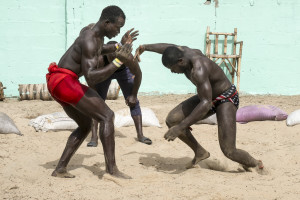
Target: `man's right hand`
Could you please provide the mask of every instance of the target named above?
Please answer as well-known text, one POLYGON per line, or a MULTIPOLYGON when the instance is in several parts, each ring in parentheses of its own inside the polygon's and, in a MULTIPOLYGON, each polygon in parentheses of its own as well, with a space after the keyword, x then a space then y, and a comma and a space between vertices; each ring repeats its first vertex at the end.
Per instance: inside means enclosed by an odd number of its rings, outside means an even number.
POLYGON ((135 52, 134 59, 134 61, 137 57, 138 61, 139 63, 141 61, 140 56, 145 50, 145 46, 144 45, 140 45, 136 50, 135 52))
POLYGON ((117 58, 123 63, 127 62, 131 57, 132 45, 130 44, 125 44, 116 51, 116 58, 117 58))
POLYGON ((133 32, 131 32, 135 29, 133 28, 129 30, 124 34, 124 35, 121 40, 121 44, 123 45, 128 44, 132 44, 132 42, 136 40, 138 35, 139 35, 139 31, 138 30, 133 32))

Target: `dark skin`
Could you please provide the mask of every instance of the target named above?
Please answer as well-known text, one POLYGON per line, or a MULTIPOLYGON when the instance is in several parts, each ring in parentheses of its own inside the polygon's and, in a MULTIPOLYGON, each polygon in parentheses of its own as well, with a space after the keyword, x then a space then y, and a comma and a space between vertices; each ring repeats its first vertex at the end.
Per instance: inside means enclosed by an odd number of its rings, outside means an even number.
MULTIPOLYGON (((70 117, 80 126, 75 130, 74 130, 68 139, 66 146, 55 170, 53 171, 52 176, 67 178, 71 178, 76 177, 65 170, 71 158, 87 136, 91 129, 92 119, 94 119, 101 123, 100 137, 102 142, 106 166, 106 172, 117 177, 130 178, 119 171, 116 165, 115 156, 115 151, 114 128, 113 121, 114 115, 113 111, 109 108, 101 98, 93 89, 89 88, 79 102, 75 105, 62 106, 69 117, 70 117)), ((119 34, 121 27, 125 25, 125 20, 121 17, 117 17, 114 23, 108 20, 99 21, 91 28, 93 29, 83 30, 71 46, 62 57, 57 65, 61 68, 65 68, 71 70, 79 76, 84 76, 88 84, 91 85, 103 81, 118 69, 114 64, 110 64, 101 69, 97 69, 99 55, 104 51, 103 46, 104 37, 112 38, 119 34)), ((122 38, 123 47, 116 51, 116 57, 123 62, 129 61, 132 49, 131 44, 136 38, 137 32, 130 33, 133 30, 129 30, 122 38)), ((108 46, 105 50, 115 51, 116 47, 108 46)))
MULTIPOLYGON (((214 99, 231 87, 231 83, 226 76, 220 67, 208 58, 199 50, 186 47, 178 46, 171 44, 160 43, 154 44, 140 45, 136 50, 135 58, 140 59, 140 55, 145 51, 150 51, 162 54, 168 46, 175 46, 183 52, 183 56, 174 62, 176 63, 171 66, 165 66, 173 73, 183 74, 197 87, 197 94, 181 103, 172 110, 167 116, 166 123, 169 129, 163 137, 168 141, 174 141, 177 137, 186 144, 194 151, 195 155, 194 159, 186 167, 190 168, 199 162, 209 157, 210 155, 197 141, 192 134, 189 127, 198 121, 206 118, 214 114, 211 110, 212 104, 212 100, 214 99)), ((254 159, 248 152, 236 148, 236 114, 237 108, 232 102, 226 102, 217 107, 216 112, 218 124, 218 136, 221 149, 225 156, 234 161, 240 163, 247 171, 250 168, 254 167, 259 171, 263 169, 263 165, 261 161, 254 159)))
MULTIPOLYGON (((133 56, 131 55, 129 60, 128 61, 124 63, 129 69, 134 76, 134 81, 131 95, 126 98, 125 102, 127 106, 132 107, 136 105, 137 101, 137 96, 139 88, 141 83, 142 77, 142 73, 139 66, 138 62, 133 60, 133 56)), ((152 143, 150 139, 146 138, 143 134, 142 127, 142 116, 140 115, 139 115, 132 116, 136 128, 138 141, 139 141, 150 144, 152 143)), ((94 146, 95 148, 98 144, 98 135, 97 137, 98 122, 95 120, 93 120, 92 133, 92 135, 91 140, 89 144, 94 146)), ((112 54, 107 54, 107 57, 110 64, 116 57, 115 53, 110 53, 112 54)), ((99 57, 98 67, 104 67, 104 63, 103 56, 99 57)))

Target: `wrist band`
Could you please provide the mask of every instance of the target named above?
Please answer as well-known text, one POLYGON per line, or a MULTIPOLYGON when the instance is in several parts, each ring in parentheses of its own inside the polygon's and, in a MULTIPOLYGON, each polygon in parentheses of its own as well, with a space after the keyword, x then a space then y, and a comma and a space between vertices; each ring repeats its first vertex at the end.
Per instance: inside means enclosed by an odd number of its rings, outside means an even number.
POLYGON ((120 43, 115 43, 116 50, 117 49, 118 49, 123 45, 120 43))
POLYGON ((117 58, 115 58, 112 62, 115 66, 119 68, 122 64, 123 66, 123 63, 117 58))

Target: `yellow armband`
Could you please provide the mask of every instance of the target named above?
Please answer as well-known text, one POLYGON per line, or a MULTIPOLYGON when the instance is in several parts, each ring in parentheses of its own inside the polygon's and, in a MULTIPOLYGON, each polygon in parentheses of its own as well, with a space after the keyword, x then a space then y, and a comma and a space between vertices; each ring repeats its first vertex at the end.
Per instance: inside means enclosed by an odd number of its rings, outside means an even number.
POLYGON ((115 66, 119 68, 122 64, 123 66, 123 63, 117 58, 115 58, 112 62, 115 66))
POLYGON ((120 43, 115 43, 116 50, 117 49, 118 49, 123 45, 120 43))

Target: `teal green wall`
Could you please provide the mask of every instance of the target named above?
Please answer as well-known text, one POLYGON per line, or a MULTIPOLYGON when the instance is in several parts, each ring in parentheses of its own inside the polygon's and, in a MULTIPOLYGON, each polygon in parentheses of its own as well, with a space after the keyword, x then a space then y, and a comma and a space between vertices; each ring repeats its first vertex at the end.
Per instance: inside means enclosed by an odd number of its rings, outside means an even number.
MULTIPOLYGON (((244 41, 240 90, 244 93, 257 94, 272 94, 293 95, 300 94, 299 80, 300 72, 298 57, 300 46, 300 0, 266 0, 262 1, 254 0, 219 0, 219 7, 215 8, 213 3, 208 6, 204 5, 205 0, 153 0, 149 1, 143 0, 54 0, 50 1, 42 0, 0 0, 0 49, 1 53, 0 80, 7 88, 4 93, 8 96, 18 96, 18 84, 37 83, 44 83, 48 65, 52 61, 58 61, 60 57, 77 36, 81 28, 89 23, 97 21, 104 7, 114 4, 120 6, 124 11, 127 17, 126 23, 120 34, 115 40, 119 41, 124 32, 133 27, 140 31, 140 35, 134 45, 134 50, 139 44, 163 42, 178 44, 200 49, 205 53, 205 37, 206 27, 210 26, 212 31, 225 32, 232 32, 234 28, 238 28, 238 40, 244 41)), ((140 91, 147 93, 184 93, 195 92, 194 86, 182 75, 171 74, 161 63, 161 56, 147 51, 142 55, 140 64, 143 72, 143 80, 140 91)))

